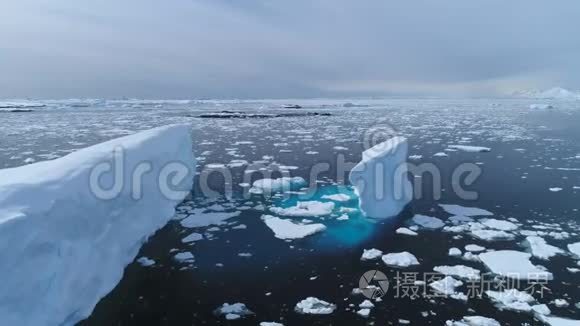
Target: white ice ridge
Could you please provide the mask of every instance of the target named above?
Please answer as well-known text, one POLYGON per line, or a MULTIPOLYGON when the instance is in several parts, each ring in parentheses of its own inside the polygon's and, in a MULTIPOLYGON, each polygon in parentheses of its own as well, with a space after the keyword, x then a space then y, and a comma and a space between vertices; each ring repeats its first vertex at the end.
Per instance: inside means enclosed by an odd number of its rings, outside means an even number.
POLYGON ((373 218, 385 218, 398 215, 412 199, 413 194, 411 182, 408 179, 407 172, 408 170, 406 161, 408 149, 407 139, 403 137, 394 137, 384 142, 378 144, 362 153, 362 159, 350 172, 349 179, 359 197, 359 205, 362 212, 367 216, 373 218))
POLYGON ((142 244, 157 230, 165 225, 174 214, 175 207, 191 189, 195 165, 190 127, 185 125, 171 125, 116 139, 77 151, 59 159, 8 169, 0 170, 0 247, 2 251, 0 262, 0 277, 2 284, 0 295, 0 314, 4 325, 73 325, 90 315, 98 301, 114 288, 121 279, 125 266, 134 260, 142 244), (121 148, 123 149, 123 173, 107 173, 101 176, 103 186, 116 175, 122 186, 117 196, 106 200, 96 196, 89 185, 91 170, 102 163, 114 163, 121 148), (180 183, 174 178, 168 177, 167 185, 174 190, 170 196, 163 195, 159 181, 160 171, 170 163, 181 163, 189 169, 180 183), (151 170, 141 176, 141 199, 135 199, 133 173, 141 162, 150 162, 151 170), (173 188, 172 181, 178 182, 173 188))

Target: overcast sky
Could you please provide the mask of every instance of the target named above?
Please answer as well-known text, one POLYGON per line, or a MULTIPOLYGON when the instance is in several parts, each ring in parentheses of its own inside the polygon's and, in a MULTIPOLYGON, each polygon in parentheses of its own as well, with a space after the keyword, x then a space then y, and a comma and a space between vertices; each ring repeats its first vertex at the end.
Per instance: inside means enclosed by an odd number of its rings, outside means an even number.
POLYGON ((469 96, 501 95, 519 89, 559 86, 580 90, 580 0, 444 0, 440 1, 334 0, 323 1, 309 0, 45 0, 0 1, 0 97, 67 98, 73 97, 206 98, 264 98, 414 95, 469 96))

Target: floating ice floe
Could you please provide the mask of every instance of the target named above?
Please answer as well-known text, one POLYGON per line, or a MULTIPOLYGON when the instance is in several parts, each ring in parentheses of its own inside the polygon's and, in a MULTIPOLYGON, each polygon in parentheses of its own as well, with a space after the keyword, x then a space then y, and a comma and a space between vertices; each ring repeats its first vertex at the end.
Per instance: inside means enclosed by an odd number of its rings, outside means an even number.
POLYGON ((443 152, 440 152, 436 153, 432 156, 437 157, 448 157, 448 154, 447 154, 443 152))
POLYGON ((454 247, 448 250, 448 255, 454 257, 460 256, 462 255, 462 251, 458 248, 454 247))
POLYGON ((285 192, 299 189, 306 186, 307 182, 301 177, 283 177, 275 179, 267 178, 254 181, 251 188, 249 190, 250 193, 257 194, 264 194, 268 195, 276 193, 285 192))
POLYGON ((481 219, 480 223, 489 228, 504 231, 512 231, 518 229, 517 225, 511 222, 503 220, 493 219, 481 219))
POLYGON ((259 326, 284 326, 284 324, 275 322, 260 322, 259 326))
POLYGON ((371 309, 365 308, 361 308, 363 309, 358 310, 356 313, 361 316, 366 318, 367 317, 370 315, 371 309))
POLYGON ((191 234, 187 236, 181 240, 183 243, 187 243, 199 241, 203 239, 203 235, 198 233, 191 233, 191 234))
POLYGON ((463 285, 463 282, 457 280, 450 276, 446 276, 446 277, 440 280, 429 283, 429 287, 430 287, 438 293, 442 294, 454 299, 463 301, 467 301, 467 296, 463 293, 456 291, 457 288, 463 285))
POLYGON ((528 236, 524 242, 525 245, 530 248, 533 256, 542 259, 546 260, 550 258, 559 254, 563 254, 564 250, 554 246, 547 244, 545 240, 538 236, 528 236))
POLYGON ((487 241, 510 240, 512 240, 516 237, 512 234, 504 231, 498 230, 490 230, 481 229, 477 230, 473 230, 469 233, 476 238, 487 241))
POLYGON ((422 227, 430 229, 436 229, 441 228, 445 225, 443 221, 441 219, 434 217, 424 215, 416 214, 412 219, 413 223, 414 223, 422 227))
POLYGON ((295 311, 302 314, 330 314, 334 312, 336 308, 336 305, 327 302, 319 299, 315 297, 309 297, 296 304, 295 311))
POLYGON ((450 204, 440 204, 439 206, 444 209, 448 213, 454 215, 470 217, 473 216, 490 216, 494 215, 493 213, 488 211, 484 209, 473 207, 466 207, 458 205, 450 204))
POLYGON ((285 240, 298 239, 326 230, 326 226, 322 224, 317 223, 313 224, 299 224, 294 222, 269 215, 263 215, 262 219, 265 223, 274 233, 276 238, 285 240))
POLYGON ((445 326, 501 326, 501 324, 496 320, 491 318, 479 316, 465 316, 467 317, 463 317, 460 321, 449 321, 451 320, 446 321, 445 326))
POLYGON ((325 199, 326 199, 339 202, 345 202, 350 200, 351 199, 350 196, 349 196, 345 194, 333 194, 329 195, 325 195, 320 198, 325 199))
POLYGON ((361 259, 362 260, 373 260, 377 259, 381 257, 383 253, 381 250, 376 249, 372 248, 374 249, 363 249, 363 253, 361 259))
POLYGON ((189 125, 173 125, 145 131, 78 150, 58 159, 0 171, 0 247, 2 251, 0 262, 0 276, 2 283, 0 294, 0 323, 7 325, 73 325, 89 316, 99 300, 112 290, 121 279, 126 266, 135 260, 142 243, 173 218, 176 207, 191 191, 194 169, 185 169, 186 174, 164 181, 179 181, 165 193, 159 185, 163 170, 171 164, 188 167, 195 167, 191 129, 189 125), (137 171, 146 161, 150 168, 147 173, 140 175, 140 199, 135 198, 134 175, 128 171, 137 171), (111 173, 115 162, 122 163, 125 173, 111 173), (103 187, 90 187, 90 179, 103 187), (98 181, 92 180, 96 176, 98 181))
POLYGON ((461 265, 456 265, 454 266, 434 266, 433 270, 444 275, 457 277, 461 279, 470 280, 480 280, 480 271, 476 269, 467 266, 461 265))
POLYGON ((448 148, 460 150, 466 152, 490 152, 491 150, 491 148, 487 147, 476 146, 460 145, 449 145, 448 148))
POLYGON ((398 234, 400 234, 412 236, 417 236, 418 234, 417 232, 413 231, 408 228, 404 227, 400 227, 402 228, 398 228, 395 232, 398 234))
POLYGON ((470 252, 481 252, 486 250, 486 248, 475 244, 469 244, 464 247, 465 249, 466 250, 470 252))
POLYGON ((314 217, 330 215, 334 209, 335 205, 333 202, 307 201, 299 202, 294 206, 286 208, 278 207, 271 207, 270 211, 276 214, 281 216, 300 217, 314 217))
POLYGON ((220 225, 225 224, 225 220, 235 217, 239 216, 241 213, 241 211, 237 211, 233 212, 218 212, 198 213, 190 215, 186 218, 180 221, 180 223, 183 227, 188 228, 204 227, 212 225, 220 225))
POLYGON ((386 254, 382 256, 382 261, 388 266, 405 268, 411 266, 420 264, 416 257, 412 254, 408 252, 402 252, 398 253, 392 253, 386 254))
POLYGON ((186 263, 190 263, 194 262, 195 259, 193 254, 190 252, 180 252, 176 254, 175 254, 173 258, 177 261, 179 262, 186 263))
POLYGON ((541 320, 551 326, 579 326, 580 324, 580 320, 575 320, 549 316, 544 316, 541 320))
POLYGON ((538 110, 553 109, 554 107, 552 105, 548 104, 532 104, 528 107, 533 110, 538 110))
POLYGON ((147 267, 151 266, 155 264, 155 260, 151 259, 147 257, 141 257, 137 259, 137 262, 142 266, 147 267))
POLYGON ((515 289, 510 289, 503 291, 495 291, 489 290, 484 293, 496 304, 499 309, 505 309, 515 311, 528 312, 532 312, 532 304, 535 300, 529 293, 515 289))
POLYGON ((407 167, 406 163, 407 155, 407 140, 403 137, 395 137, 376 145, 362 153, 362 160, 350 171, 349 180, 355 189, 355 193, 359 196, 359 206, 362 212, 367 216, 373 218, 385 218, 398 215, 411 200, 413 195, 412 186, 411 182, 407 179, 407 167))
POLYGON ((479 255, 479 258, 490 271, 498 275, 510 278, 522 280, 553 280, 553 274, 540 268, 535 266, 530 262, 531 254, 512 250, 500 250, 498 251, 485 252, 479 255))
POLYGON ((223 305, 215 310, 214 313, 219 316, 224 316, 228 320, 236 320, 249 315, 253 315, 254 313, 246 307, 246 305, 242 303, 233 303, 235 304, 224 303, 223 305))
POLYGON ((580 242, 576 242, 578 243, 568 244, 567 246, 569 251, 578 258, 580 259, 580 242))

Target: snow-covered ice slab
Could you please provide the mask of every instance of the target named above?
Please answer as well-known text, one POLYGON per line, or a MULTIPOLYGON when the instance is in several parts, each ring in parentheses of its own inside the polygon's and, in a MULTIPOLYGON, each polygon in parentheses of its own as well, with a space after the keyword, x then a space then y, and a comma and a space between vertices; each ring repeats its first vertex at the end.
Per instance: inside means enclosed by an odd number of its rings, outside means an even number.
MULTIPOLYGON (((0 171, 0 247, 2 251, 0 262, 0 277, 4 288, 0 292, 0 314, 4 325, 72 325, 89 316, 98 301, 114 288, 121 279, 125 266, 134 260, 143 242, 158 229, 165 225, 174 214, 175 207, 191 189, 195 165, 190 127, 185 125, 174 125, 154 129, 113 140, 80 150, 58 159, 0 171), (122 186, 117 195, 107 200, 99 199, 88 185, 93 168, 109 163, 113 165, 121 147, 123 151, 124 173, 114 174, 122 186), (167 197, 162 191, 159 182, 160 171, 168 164, 178 162, 190 169, 174 190, 180 190, 167 197), (152 170, 142 176, 141 199, 134 199, 133 172, 141 162, 150 162, 152 170)), ((102 185, 113 179, 112 173, 102 175, 102 185)))
POLYGON ((457 321, 452 321, 450 320, 446 321, 445 326, 501 326, 501 324, 496 320, 491 318, 480 316, 467 316, 462 319, 463 320, 457 321))
POLYGON ((326 226, 322 224, 318 223, 310 224, 301 224, 295 223, 291 221, 282 219, 269 215, 265 215, 261 217, 265 223, 274 233, 276 238, 283 239, 283 240, 298 239, 326 230, 326 226))
POLYGON ((546 260, 550 258, 559 254, 563 254, 564 252, 563 250, 557 247, 550 245, 542 238, 538 236, 527 236, 525 242, 526 246, 530 248, 533 256, 542 259, 546 260))
POLYGON ((420 264, 416 257, 412 254, 408 252, 401 252, 397 253, 389 253, 382 256, 382 260, 387 266, 404 268, 420 264))
POLYGON ((278 215, 284 216, 297 217, 314 217, 330 215, 336 205, 332 202, 308 201, 302 201, 304 202, 299 202, 294 206, 286 208, 276 207, 269 208, 271 209, 269 210, 278 215))
POLYGON ((524 280, 553 280, 553 274, 535 266, 530 262, 531 254, 512 250, 500 250, 496 251, 486 252, 479 255, 480 259, 490 271, 496 274, 510 278, 524 280))
POLYGON ((367 150, 362 153, 362 159, 350 172, 349 179, 359 197, 359 205, 362 212, 367 216, 373 218, 384 218, 398 215, 412 199, 413 194, 412 185, 407 176, 407 163, 406 163, 408 148, 407 140, 403 137, 394 137, 367 150))
POLYGON ((568 250, 578 258, 580 258, 580 242, 576 242, 578 243, 568 244, 568 250))
POLYGON ((484 209, 473 207, 466 207, 458 205, 450 204, 440 204, 439 206, 444 209, 448 213, 454 215, 470 217, 473 216, 491 216, 494 214, 484 209))

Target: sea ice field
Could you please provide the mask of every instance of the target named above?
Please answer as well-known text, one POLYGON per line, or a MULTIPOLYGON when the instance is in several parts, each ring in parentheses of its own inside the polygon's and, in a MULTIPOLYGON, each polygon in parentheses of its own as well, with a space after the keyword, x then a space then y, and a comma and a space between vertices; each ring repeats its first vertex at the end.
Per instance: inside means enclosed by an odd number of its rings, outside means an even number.
MULTIPOLYGON (((196 174, 192 193, 177 206, 170 221, 145 241, 117 284, 78 325, 450 325, 580 325, 580 105, 580 101, 524 99, 355 99, 341 100, 320 99, 314 100, 205 100, 201 101, 85 100, 20 101, 17 109, 0 110, 0 168, 5 169, 56 159, 88 146, 153 128, 174 124, 190 125, 196 174), (396 136, 407 138, 409 165, 435 167, 440 174, 440 182, 428 174, 409 175, 415 191, 413 198, 396 217, 368 218, 360 209, 357 194, 348 176, 367 148, 396 136), (389 281, 381 296, 366 297, 360 282, 367 271, 380 271, 389 281), (471 181, 456 176, 456 171, 466 165, 477 168, 479 175, 471 181), (462 183, 473 197, 456 192, 457 183, 462 183), (301 108, 283 107, 294 103, 301 108)), ((100 255, 90 262, 98 273, 100 255)))

